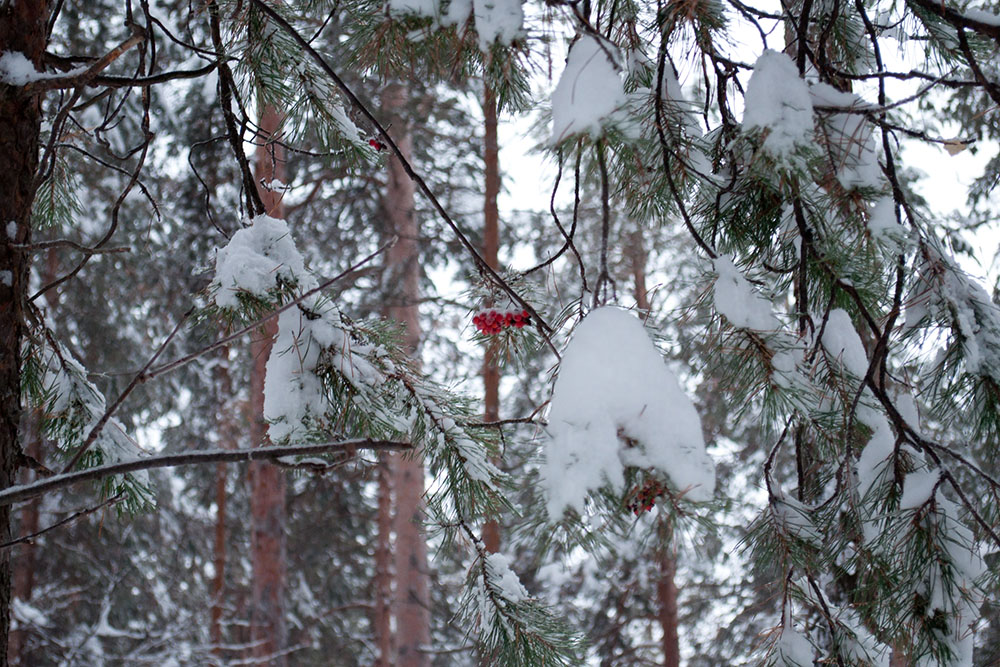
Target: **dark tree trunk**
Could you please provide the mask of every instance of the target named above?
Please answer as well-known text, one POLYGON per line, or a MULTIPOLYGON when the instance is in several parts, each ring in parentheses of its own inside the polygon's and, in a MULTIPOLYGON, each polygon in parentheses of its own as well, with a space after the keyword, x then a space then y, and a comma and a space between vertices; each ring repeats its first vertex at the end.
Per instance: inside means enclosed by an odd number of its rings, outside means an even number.
MULTIPOLYGON (((24 331, 24 307, 28 282, 29 254, 15 245, 30 243, 30 219, 38 157, 40 126, 40 99, 36 96, 26 96, 19 87, 0 84, 0 116, 4 126, 0 136, 0 298, 0 490, 15 483, 21 452, 18 430, 21 418, 21 347, 24 331)), ((18 0, 0 5, 0 50, 21 52, 40 69, 45 46, 48 5, 45 0, 18 0)), ((9 644, 11 593, 10 549, 0 552, 0 636, 4 649, 0 653, 0 667, 8 665, 6 648, 9 644)), ((0 542, 11 538, 10 507, 4 506, 0 511, 0 542)))
MULTIPOLYGON (((268 463, 250 463, 249 468, 251 519, 251 560, 253 571, 251 615, 251 637, 253 657, 275 667, 282 667, 288 663, 283 653, 288 643, 284 615, 284 600, 286 557, 285 522, 285 505, 286 485, 282 469, 268 463)), ((267 444, 267 426, 263 418, 263 390, 267 363, 276 329, 276 320, 272 319, 263 329, 262 335, 250 344, 253 363, 251 379, 251 437, 254 445, 267 444)), ((282 117, 273 107, 267 107, 261 114, 261 136, 264 140, 257 150, 256 177, 258 181, 285 180, 285 156, 283 147, 276 143, 267 143, 267 139, 278 132, 282 117)), ((284 217, 279 193, 260 187, 260 195, 269 216, 284 217)))
MULTIPOLYGON (((430 643, 430 606, 426 541, 422 529, 423 518, 424 468, 419 456, 392 455, 389 461, 395 500, 394 530, 396 535, 394 562, 396 586, 393 610, 397 623, 397 664, 401 667, 429 667, 431 657, 424 650, 430 643)), ((397 159, 391 156, 388 161, 389 174, 385 205, 388 226, 400 239, 389 249, 387 258, 390 280, 395 292, 389 297, 388 315, 405 326, 405 347, 411 353, 416 353, 420 336, 418 305, 420 270, 419 229, 414 206, 414 185, 397 159)), ((383 92, 383 108, 394 129, 394 139, 408 161, 412 155, 412 139, 407 122, 400 114, 408 103, 408 90, 403 84, 390 84, 383 92)))
MULTIPOLYGON (((496 97, 488 82, 484 87, 483 109, 484 113, 484 165, 485 169, 484 208, 484 259, 494 269, 499 268, 499 214, 497 201, 501 185, 499 164, 498 125, 496 97)), ((498 363, 496 346, 486 345, 482 372, 484 385, 484 421, 499 421, 499 388, 501 375, 498 363)), ((500 527, 496 521, 488 521, 484 526, 482 538, 485 546, 490 552, 497 552, 500 547, 500 527)))

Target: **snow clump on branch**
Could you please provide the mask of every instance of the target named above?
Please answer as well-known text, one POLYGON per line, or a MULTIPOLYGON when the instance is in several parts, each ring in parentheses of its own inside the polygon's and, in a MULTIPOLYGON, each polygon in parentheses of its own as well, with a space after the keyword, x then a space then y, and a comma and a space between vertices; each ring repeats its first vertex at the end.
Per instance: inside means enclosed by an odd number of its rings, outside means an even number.
POLYGON ((608 484, 618 493, 625 488, 625 467, 650 468, 666 475, 676 490, 692 501, 710 501, 715 487, 714 465, 706 453, 699 416, 636 316, 612 306, 594 310, 578 325, 564 353, 552 396, 548 430, 550 436, 542 471, 549 515, 557 520, 567 508, 582 512, 586 494, 608 484))
POLYGON ((612 60, 617 51, 615 46, 590 35, 581 35, 570 49, 566 65, 552 96, 552 143, 558 143, 575 134, 588 133, 595 138, 601 134, 603 125, 625 104, 627 99, 617 65, 612 60))
POLYGON ((808 86, 799 74, 795 65, 787 55, 773 50, 765 50, 756 63, 747 88, 743 124, 745 131, 762 130, 767 132, 762 148, 778 161, 791 160, 799 147, 811 143, 813 131, 813 106, 808 86))

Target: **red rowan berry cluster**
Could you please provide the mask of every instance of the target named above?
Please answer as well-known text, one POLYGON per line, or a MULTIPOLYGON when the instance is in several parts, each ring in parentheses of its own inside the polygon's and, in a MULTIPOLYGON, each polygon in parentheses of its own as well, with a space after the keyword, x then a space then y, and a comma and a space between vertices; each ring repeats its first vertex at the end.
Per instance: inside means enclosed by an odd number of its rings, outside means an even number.
POLYGON ((488 335, 499 334, 503 329, 511 327, 519 329, 531 324, 530 313, 526 310, 517 310, 499 311, 495 309, 481 311, 473 317, 473 322, 479 332, 488 335))
POLYGON ((627 504, 627 508, 637 516, 643 511, 647 512, 652 509, 658 497, 664 494, 666 489, 656 480, 648 480, 641 488, 637 487, 632 493, 633 499, 627 504))
POLYGON ((387 146, 382 142, 375 138, 371 138, 368 142, 371 147, 380 152, 386 150, 387 146))

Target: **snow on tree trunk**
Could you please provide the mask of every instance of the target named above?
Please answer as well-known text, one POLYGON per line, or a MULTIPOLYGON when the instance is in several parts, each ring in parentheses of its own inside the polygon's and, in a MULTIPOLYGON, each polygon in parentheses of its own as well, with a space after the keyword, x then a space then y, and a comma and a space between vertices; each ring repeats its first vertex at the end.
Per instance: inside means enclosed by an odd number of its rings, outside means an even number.
MULTIPOLYGON (((251 560, 253 572, 251 618, 252 657, 267 660, 267 664, 279 667, 286 664, 286 658, 280 654, 286 647, 287 637, 284 619, 285 560, 285 479, 281 469, 268 463, 249 463, 251 519, 251 560)), ((263 327, 264 332, 250 344, 253 363, 251 378, 251 442, 260 445, 268 444, 266 423, 264 419, 264 388, 266 368, 278 323, 273 318, 263 327)), ((257 149, 256 177, 259 184, 285 180, 285 150, 279 143, 266 143, 279 129, 281 117, 275 108, 267 107, 263 111, 260 123, 262 143, 257 149)), ((279 190, 258 186, 268 216, 279 218, 284 214, 279 190)))
MULTIPOLYGON (((501 185, 499 163, 499 153, 497 129, 497 110, 496 95, 487 82, 484 86, 483 108, 484 112, 484 164, 485 172, 483 254, 485 261, 496 270, 499 266, 499 216, 497 200, 501 185)), ((497 345, 489 344, 485 349, 482 374, 484 386, 484 420, 488 422, 499 420, 499 387, 501 375, 497 357, 497 345)), ((500 530, 498 522, 491 520, 486 523, 483 529, 482 538, 487 549, 492 552, 497 552, 500 547, 500 530)))
MULTIPOLYGON (((394 531, 397 537, 394 555, 396 586, 393 609, 397 624, 398 666, 403 667, 422 667, 430 665, 430 655, 423 650, 430 644, 430 610, 426 543, 421 525, 423 518, 424 468, 420 457, 397 455, 390 457, 390 467, 395 495, 394 531)), ((405 326, 404 347, 412 354, 416 353, 420 335, 418 306, 420 269, 418 240, 419 229, 415 214, 414 185, 397 159, 391 156, 388 161, 388 183, 384 204, 388 229, 400 238, 387 254, 388 283, 393 291, 389 297, 387 314, 405 326)), ((399 115, 408 104, 408 90, 403 84, 389 84, 383 92, 383 110, 387 118, 391 119, 397 145, 408 160, 412 154, 412 140, 406 121, 399 115)))
MULTIPOLYGON (((30 243, 30 220, 38 155, 40 128, 40 100, 14 86, 0 85, 0 116, 3 120, 4 131, 0 133, 0 217, 5 231, 0 244, 0 263, 9 279, 0 281, 0 490, 14 484, 21 453, 18 432, 21 415, 21 357, 24 322, 23 310, 28 282, 29 254, 22 248, 14 246, 30 243)), ((0 43, 4 50, 21 53, 39 69, 46 43, 48 6, 44 0, 20 0, 0 6, 0 43)), ((3 647, 8 647, 11 601, 10 549, 0 552, 0 639, 3 647)), ((0 541, 8 541, 11 536, 9 505, 0 508, 0 541)), ((1 650, 0 667, 7 665, 7 650, 1 650)))

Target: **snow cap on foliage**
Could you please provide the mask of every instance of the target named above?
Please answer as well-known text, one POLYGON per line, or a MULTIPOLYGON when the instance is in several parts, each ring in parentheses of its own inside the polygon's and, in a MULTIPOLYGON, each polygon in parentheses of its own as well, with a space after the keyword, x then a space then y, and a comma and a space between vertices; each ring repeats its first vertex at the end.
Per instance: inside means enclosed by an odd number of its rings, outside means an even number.
POLYGON ((808 86, 799 75, 797 67, 786 54, 767 49, 757 60, 747 88, 743 124, 744 130, 767 130, 767 136, 762 147, 776 158, 789 157, 795 152, 795 147, 810 142, 813 129, 812 104, 808 86))
POLYGON ((250 226, 236 232, 225 247, 218 250, 216 258, 216 273, 212 285, 216 289, 214 298, 217 305, 222 307, 236 308, 240 305, 236 295, 241 292, 264 298, 278 286, 278 280, 299 284, 306 275, 303 259, 292 239, 286 222, 266 215, 260 215, 252 219, 250 226))
POLYGON ((552 96, 552 115, 553 119, 552 140, 556 144, 572 135, 585 132, 594 137, 600 136, 602 126, 626 101, 622 80, 615 64, 611 59, 618 50, 613 45, 588 34, 580 36, 570 49, 566 65, 552 96))
POLYGON ((503 45, 508 45, 520 35, 523 21, 523 12, 520 0, 473 0, 473 11, 479 47, 485 53, 489 51, 491 46, 497 42, 503 45))
POLYGON ((494 44, 508 45, 522 34, 523 14, 521 0, 452 0, 448 3, 446 11, 442 13, 440 0, 388 0, 387 9, 391 16, 401 18, 412 16, 432 19, 441 26, 453 26, 461 28, 472 15, 480 48, 484 53, 488 53, 494 44))
POLYGON ((822 344, 831 357, 837 360, 847 372, 858 378, 863 378, 867 373, 869 364, 862 341, 854 327, 849 314, 845 310, 838 308, 830 311, 822 336, 822 344))
POLYGON ((750 284, 729 258, 720 256, 714 260, 714 266, 717 277, 714 288, 714 301, 716 309, 735 327, 759 330, 777 330, 781 325, 773 315, 771 302, 756 293, 750 284))
POLYGON ((300 309, 292 308, 279 315, 278 332, 266 365, 263 416, 269 423, 268 435, 273 442, 300 441, 306 438, 312 425, 322 418, 326 410, 326 401, 322 380, 315 372, 323 349, 342 340, 343 333, 327 320, 337 316, 332 312, 326 312, 316 319, 308 319, 300 309))
POLYGON ((699 416, 634 314, 615 307, 605 307, 592 311, 577 327, 562 357, 551 401, 548 430, 551 439, 546 448, 546 458, 542 472, 550 517, 557 518, 567 509, 582 511, 586 494, 608 484, 617 491, 623 491, 625 467, 651 468, 667 476, 677 490, 686 492, 686 497, 697 502, 711 499, 714 489, 714 465, 706 453, 699 416))

